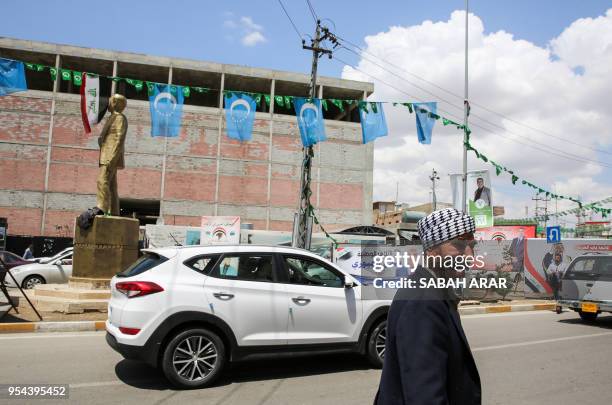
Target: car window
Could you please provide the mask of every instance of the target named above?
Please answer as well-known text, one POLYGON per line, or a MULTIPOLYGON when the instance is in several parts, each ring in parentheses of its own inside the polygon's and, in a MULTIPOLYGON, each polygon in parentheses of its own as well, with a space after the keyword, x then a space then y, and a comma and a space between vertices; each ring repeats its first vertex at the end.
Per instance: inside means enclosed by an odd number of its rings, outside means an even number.
POLYGON ((243 254, 241 255, 225 255, 217 265, 211 275, 215 277, 229 279, 249 281, 257 281, 270 282, 274 281, 273 259, 272 255, 243 254))
POLYGON ((13 263, 17 261, 15 257, 12 255, 5 252, 4 252, 0 254, 2 256, 2 260, 9 264, 13 263))
POLYGON ((117 274, 117 277, 129 277, 137 275, 145 272, 169 260, 165 257, 152 252, 146 252, 140 258, 125 270, 117 274))
POLYGON ((612 277, 612 257, 604 257, 599 260, 599 263, 597 267, 597 274, 604 276, 611 277, 612 277))
POLYGON ((184 264, 189 267, 201 273, 208 274, 212 268, 219 258, 219 255, 207 255, 203 256, 198 256, 187 260, 184 264))
POLYGON ((342 287, 344 283, 342 274, 328 266, 326 266, 320 262, 302 257, 294 257, 284 256, 286 267, 288 282, 292 284, 297 284, 318 286, 327 287, 342 287))
POLYGON ((571 272, 576 273, 591 273, 594 271, 596 260, 594 259, 578 259, 573 265, 571 269, 571 272))

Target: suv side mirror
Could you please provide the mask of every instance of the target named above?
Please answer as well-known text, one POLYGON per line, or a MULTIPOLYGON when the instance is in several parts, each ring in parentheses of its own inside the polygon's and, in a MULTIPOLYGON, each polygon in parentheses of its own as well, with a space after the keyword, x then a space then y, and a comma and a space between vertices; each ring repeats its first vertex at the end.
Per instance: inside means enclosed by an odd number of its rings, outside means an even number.
POLYGON ((348 276, 345 275, 344 278, 344 288, 345 288, 349 289, 354 287, 355 285, 354 281, 348 276))

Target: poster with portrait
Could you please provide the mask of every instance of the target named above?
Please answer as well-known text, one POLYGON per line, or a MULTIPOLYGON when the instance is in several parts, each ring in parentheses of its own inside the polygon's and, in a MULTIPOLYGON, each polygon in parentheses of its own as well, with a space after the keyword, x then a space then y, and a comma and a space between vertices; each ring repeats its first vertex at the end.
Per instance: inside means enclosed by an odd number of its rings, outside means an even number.
POLYGON ((467 173, 467 205, 469 214, 474 218, 477 228, 485 228, 493 226, 493 204, 490 178, 488 169, 479 171, 472 171, 467 173))
POLYGON ((587 253, 612 254, 612 240, 600 239, 567 239, 557 243, 547 243, 546 239, 527 239, 524 264, 525 272, 525 296, 532 298, 547 298, 554 297, 556 291, 560 285, 559 281, 571 265, 572 261, 578 257, 587 253))

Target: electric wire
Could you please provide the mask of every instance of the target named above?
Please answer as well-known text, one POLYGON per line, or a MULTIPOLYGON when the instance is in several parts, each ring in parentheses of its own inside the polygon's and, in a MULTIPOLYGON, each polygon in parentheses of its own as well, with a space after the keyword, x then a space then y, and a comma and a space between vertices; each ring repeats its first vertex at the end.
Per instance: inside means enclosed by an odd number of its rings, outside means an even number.
POLYGON ((298 29, 296 25, 288 12, 283 3, 282 0, 278 0, 279 5, 280 5, 283 10, 285 14, 289 20, 295 31, 300 39, 300 41, 303 40, 303 36, 298 29))
MULTIPOLYGON (((612 152, 582 144, 563 137, 558 136, 525 123, 519 121, 501 113, 495 111, 481 104, 474 101, 470 101, 470 106, 475 106, 509 121, 552 138, 577 146, 601 153, 612 155, 612 152)), ((359 50, 362 54, 360 55, 353 50, 349 50, 374 64, 373 60, 363 57, 363 53, 369 55, 387 64, 435 87, 438 89, 463 101, 463 96, 449 90, 439 85, 403 68, 394 63, 377 56, 369 52, 358 45, 335 33, 334 34, 338 39, 359 50)), ((432 93, 413 83, 408 82, 431 95, 432 93)), ((480 115, 472 113, 471 116, 485 120, 480 115)), ((451 102, 444 100, 436 94, 434 96, 454 106, 451 102)), ((457 108, 463 109, 463 106, 457 108)), ((489 123, 496 126, 497 124, 489 123)), ((343 48, 348 50, 348 48, 344 47, 343 48)))
MULTIPOLYGON (((581 161, 593 163, 603 167, 612 168, 612 167, 609 163, 587 158, 562 150, 532 139, 527 136, 512 131, 505 127, 478 116, 475 116, 480 120, 491 126, 498 128, 511 134, 543 147, 547 150, 554 150, 562 154, 558 156, 570 158, 575 158, 572 160, 580 159, 581 161)), ((367 60, 394 76, 409 83, 427 93, 447 103, 452 107, 463 110, 464 109, 457 106, 451 102, 409 81, 403 77, 379 64, 369 59, 365 58, 367 60)), ((362 57, 358 53, 342 45, 341 48, 349 51, 358 56, 362 57)), ((489 129, 485 129, 487 131, 499 136, 502 135, 489 129)), ((476 126, 473 120, 472 122, 472 126, 476 126)), ((441 109, 442 112, 450 113, 441 109)), ((354 68, 356 68, 349 64, 348 65, 354 68)), ((476 115, 470 114, 471 117, 476 115)), ((454 117, 458 118, 455 114, 454 117)), ((484 129, 481 125, 480 128, 484 129)), ((360 70, 362 73, 366 73, 360 70)))
MULTIPOLYGON (((542 148, 532 144, 526 143, 510 137, 500 134, 489 128, 482 126, 482 124, 473 122, 470 126, 479 128, 485 131, 501 137, 508 140, 549 154, 582 163, 591 163, 600 165, 608 168, 612 168, 612 166, 602 162, 593 161, 587 158, 583 158, 579 156, 569 156, 556 153, 553 152, 549 149, 542 148)), ((399 88, 378 77, 372 75, 343 60, 335 55, 333 59, 345 65, 350 67, 363 74, 364 74, 372 79, 382 83, 389 87, 414 99, 421 102, 418 98, 402 89, 399 88)), ((462 118, 456 115, 442 109, 440 109, 441 112, 460 121, 462 118)), ((548 145, 546 148, 550 148, 548 145)))

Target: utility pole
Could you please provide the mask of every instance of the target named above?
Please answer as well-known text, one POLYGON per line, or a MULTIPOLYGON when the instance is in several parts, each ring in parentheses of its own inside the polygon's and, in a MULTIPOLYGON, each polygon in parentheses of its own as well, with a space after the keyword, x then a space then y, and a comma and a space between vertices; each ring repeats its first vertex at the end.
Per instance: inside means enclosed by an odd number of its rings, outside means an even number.
POLYGON ((467 202, 467 155, 468 153, 467 144, 469 140, 468 125, 469 106, 468 97, 468 22, 469 0, 465 0, 465 49, 464 56, 465 60, 464 73, 464 127, 463 150, 462 187, 462 211, 467 214, 466 200, 467 202))
POLYGON ((440 178, 437 173, 436 169, 432 169, 432 174, 429 178, 432 182, 432 211, 436 210, 437 203, 436 192, 436 180, 440 180, 440 178))
MULTIPOLYGON (((313 146, 303 148, 303 158, 300 181, 300 198, 297 212, 294 218, 294 224, 292 242, 292 246, 310 250, 312 232, 313 216, 312 208, 310 200, 311 194, 311 170, 314 153, 313 146)), ((323 55, 327 54, 331 59, 332 55, 332 51, 320 47, 321 42, 328 39, 337 45, 337 41, 333 34, 326 28, 321 26, 320 20, 317 20, 315 36, 311 41, 311 45, 307 46, 304 39, 302 42, 302 48, 312 51, 312 57, 311 78, 309 88, 309 96, 312 100, 316 98, 316 86, 318 59, 323 55)))

